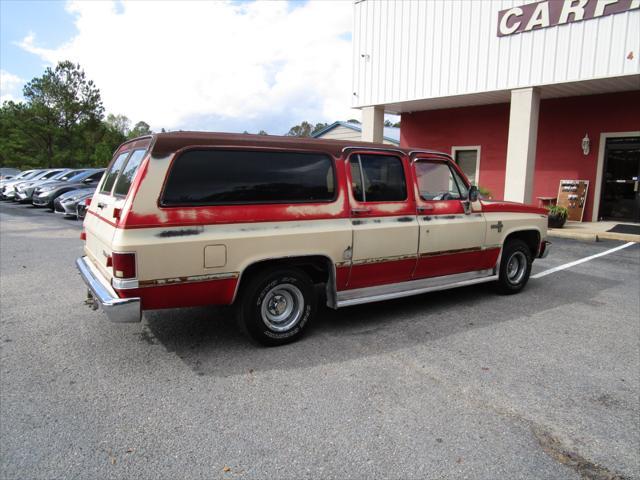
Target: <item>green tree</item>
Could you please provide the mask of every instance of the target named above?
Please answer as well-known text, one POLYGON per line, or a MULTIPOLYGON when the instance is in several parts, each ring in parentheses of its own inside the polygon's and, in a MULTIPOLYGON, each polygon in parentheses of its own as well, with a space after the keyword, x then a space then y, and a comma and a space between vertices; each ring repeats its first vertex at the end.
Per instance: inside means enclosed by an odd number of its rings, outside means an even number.
POLYGON ((110 127, 119 132, 126 137, 130 131, 130 122, 129 118, 124 115, 119 114, 115 115, 110 113, 107 116, 105 123, 110 127))
POLYGON ((268 133, 264 130, 260 130, 258 133, 258 135, 268 135, 268 133))
POLYGON ((347 123, 361 124, 361 122, 359 120, 355 119, 350 119, 346 121, 348 122, 347 123))
POLYGON ((289 136, 308 137, 314 134, 327 127, 329 125, 326 123, 317 123, 314 125, 306 121, 302 121, 299 125, 292 126, 286 135, 289 136))
POLYGON ((128 138, 136 138, 142 136, 149 135, 153 133, 150 128, 150 127, 147 123, 143 121, 138 121, 135 125, 133 129, 128 133, 128 138))
POLYGON ((80 66, 68 61, 62 61, 53 69, 48 67, 42 76, 35 78, 24 86, 23 95, 31 112, 28 132, 33 135, 35 141, 42 146, 45 157, 45 165, 50 167, 57 166, 73 166, 85 161, 91 155, 95 144, 89 143, 99 132, 104 111, 99 91, 93 82, 87 78, 80 66))
POLYGON ((32 130, 32 121, 33 111, 27 103, 7 101, 0 108, 0 165, 4 166, 22 168, 40 166, 45 160, 41 144, 37 143, 38 139, 26 133, 32 130))

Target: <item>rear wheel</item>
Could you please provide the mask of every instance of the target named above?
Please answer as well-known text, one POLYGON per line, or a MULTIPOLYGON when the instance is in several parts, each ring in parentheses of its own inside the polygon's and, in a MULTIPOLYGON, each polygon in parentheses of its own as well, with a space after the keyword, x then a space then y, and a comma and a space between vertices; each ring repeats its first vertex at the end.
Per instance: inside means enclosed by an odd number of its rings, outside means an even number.
POLYGON ((528 281, 531 272, 532 262, 532 257, 531 252, 527 244, 523 241, 519 239, 508 240, 503 249, 499 271, 498 290, 504 294, 512 294, 517 293, 522 290, 528 281))
POLYGON ((243 286, 237 308, 237 315, 239 323, 252 339, 264 345, 274 346, 289 343, 298 339, 302 336, 304 329, 315 314, 316 308, 316 297, 312 281, 307 274, 300 270, 292 268, 288 269, 268 270, 259 272, 243 286))

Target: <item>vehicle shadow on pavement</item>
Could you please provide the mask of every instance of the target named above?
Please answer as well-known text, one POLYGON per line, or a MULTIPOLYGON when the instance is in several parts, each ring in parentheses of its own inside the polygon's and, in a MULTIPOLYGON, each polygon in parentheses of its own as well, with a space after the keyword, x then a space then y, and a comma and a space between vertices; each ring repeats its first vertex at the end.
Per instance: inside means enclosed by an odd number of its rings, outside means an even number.
POLYGON ((244 336, 236 324, 232 308, 209 307, 166 311, 147 311, 140 341, 162 344, 169 352, 174 352, 198 375, 228 376, 257 371, 307 368, 322 364, 342 362, 425 344, 466 331, 526 317, 574 302, 592 304, 599 293, 621 283, 614 280, 572 272, 570 283, 554 277, 531 281, 524 292, 518 295, 504 296, 496 294, 490 284, 485 284, 372 304, 350 307, 335 311, 321 306, 314 324, 310 325, 305 337, 296 343, 274 348, 257 346, 244 336))

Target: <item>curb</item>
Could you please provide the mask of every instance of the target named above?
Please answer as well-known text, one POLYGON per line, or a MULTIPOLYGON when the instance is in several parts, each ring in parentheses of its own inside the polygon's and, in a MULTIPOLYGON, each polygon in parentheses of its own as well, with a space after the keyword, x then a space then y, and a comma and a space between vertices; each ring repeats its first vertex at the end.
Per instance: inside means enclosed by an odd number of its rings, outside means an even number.
POLYGON ((592 231, 582 232, 575 232, 558 229, 550 229, 548 231, 548 236, 552 237, 563 238, 591 241, 597 241, 605 239, 608 240, 615 240, 640 243, 640 235, 625 234, 610 232, 596 232, 592 231))

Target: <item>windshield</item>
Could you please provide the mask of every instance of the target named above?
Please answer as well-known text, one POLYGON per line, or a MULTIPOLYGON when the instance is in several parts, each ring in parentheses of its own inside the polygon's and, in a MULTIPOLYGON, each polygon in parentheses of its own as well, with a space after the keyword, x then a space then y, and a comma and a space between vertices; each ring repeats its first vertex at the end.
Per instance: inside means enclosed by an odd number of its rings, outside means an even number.
POLYGON ((66 181, 73 182, 79 182, 88 177, 91 172, 86 170, 83 170, 82 172, 76 173, 71 177, 66 181))
POLYGON ((54 175, 49 179, 51 180, 59 180, 63 179, 64 176, 71 172, 71 170, 64 170, 54 175))
POLYGON ((28 173, 23 177, 20 178, 21 180, 34 179, 38 177, 43 172, 39 170, 37 171, 32 171, 28 173))
POLYGON ((70 170, 72 171, 65 172, 59 179, 62 181, 69 181, 75 177, 87 172, 87 170, 70 170))

